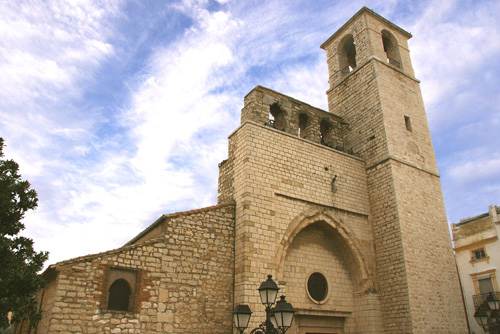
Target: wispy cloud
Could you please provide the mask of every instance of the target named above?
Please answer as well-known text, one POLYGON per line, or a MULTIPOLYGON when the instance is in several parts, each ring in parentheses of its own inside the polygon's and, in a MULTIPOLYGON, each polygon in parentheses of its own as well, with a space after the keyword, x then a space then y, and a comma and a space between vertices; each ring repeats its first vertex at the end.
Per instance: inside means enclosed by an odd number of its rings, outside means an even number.
MULTIPOLYGON (((230 1, 186 0, 166 3, 152 2, 153 10, 136 1, 121 2, 89 1, 11 2, 0 4, 0 70, 0 83, 5 89, 0 92, 0 130, 8 145, 6 153, 20 163, 23 176, 31 181, 40 196, 39 209, 26 216, 27 234, 35 238, 37 248, 52 251, 50 262, 120 246, 163 213, 191 209, 214 204, 216 200, 218 163, 227 157, 227 136, 238 126, 243 96, 258 83, 326 110, 328 79, 325 54, 318 46, 366 3, 359 1, 344 3, 297 1, 290 3, 275 1, 230 1)), ((487 7, 452 1, 429 1, 416 4, 395 0, 368 2, 368 6, 415 34, 410 45, 417 76, 421 81, 446 195, 479 184, 487 191, 489 178, 498 176, 498 157, 490 153, 498 141, 490 129, 500 117, 494 103, 480 97, 488 96, 498 104, 498 61, 500 33, 499 24, 492 13, 500 4, 493 2, 487 7), (464 144, 463 135, 475 136, 464 144), (481 163, 481 174, 473 167, 481 163), (477 108, 472 114, 466 106, 477 108), (483 81, 491 83, 485 89, 483 81), (476 180, 463 183, 456 180, 476 180)))
POLYGON ((0 33, 2 37, 0 41, 0 87, 0 119, 1 135, 6 141, 6 154, 20 163, 22 175, 29 178, 41 198, 39 209, 26 217, 28 228, 38 232, 34 234, 42 239, 41 244, 53 250, 53 239, 47 244, 42 238, 54 232, 61 223, 58 219, 59 213, 69 206, 69 193, 76 191, 72 182, 79 168, 77 159, 83 157, 88 151, 88 141, 93 138, 93 129, 100 121, 98 113, 88 112, 84 113, 74 103, 82 97, 86 85, 93 84, 93 75, 103 60, 113 55, 113 48, 108 39, 113 32, 110 23, 119 11, 120 2, 60 1, 18 1, 0 3, 0 33))
MULTIPOLYGON (((225 44, 238 24, 223 12, 211 13, 194 3, 188 12, 193 15, 194 23, 179 42, 164 48, 157 48, 149 57, 146 68, 141 70, 130 92, 130 104, 116 118, 122 131, 106 139, 97 150, 88 144, 82 151, 86 152, 95 150, 98 156, 92 159, 92 163, 65 174, 58 184, 65 195, 57 213, 48 212, 42 204, 37 213, 28 217, 35 226, 45 226, 43 236, 49 239, 74 239, 77 234, 79 239, 72 241, 73 247, 63 255, 58 249, 52 260, 61 260, 60 256, 74 256, 120 246, 165 211, 172 211, 213 204, 216 199, 216 166, 226 155, 225 140, 220 140, 220 136, 206 135, 218 127, 227 135, 234 126, 236 118, 229 127, 227 120, 228 109, 234 106, 235 98, 224 93, 212 94, 224 81, 224 68, 234 62, 231 49, 225 44), (122 145, 114 146, 109 141, 123 139, 122 145), (46 223, 52 217, 57 217, 57 222, 46 223), (211 192, 206 191, 209 183, 211 192)), ((97 134, 88 130, 87 134, 95 138, 97 134)), ((68 245, 62 242, 56 247, 61 248, 68 245)))

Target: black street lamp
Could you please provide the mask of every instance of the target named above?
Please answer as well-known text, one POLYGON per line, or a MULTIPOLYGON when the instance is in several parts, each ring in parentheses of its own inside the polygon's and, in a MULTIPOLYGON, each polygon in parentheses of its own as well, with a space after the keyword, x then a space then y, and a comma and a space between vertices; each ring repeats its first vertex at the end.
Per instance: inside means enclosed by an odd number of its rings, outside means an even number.
POLYGON ((248 326, 250 318, 252 313, 248 305, 237 305, 234 310, 233 315, 235 326, 240 332, 240 334, 244 332, 244 331, 248 326))
POLYGON ((473 297, 477 297, 476 310, 474 314, 475 319, 485 332, 490 333, 495 333, 500 334, 500 303, 498 293, 492 293, 479 295, 473 297))
MULTIPOLYGON (((273 308, 279 289, 277 285, 272 279, 272 275, 268 275, 268 279, 262 283, 258 289, 262 304, 266 307, 266 320, 250 332, 250 334, 284 334, 291 326, 295 311, 290 303, 286 302, 285 296, 281 296, 275 307, 273 308)), ((235 326, 239 331, 242 334, 248 326, 251 314, 252 313, 248 305, 236 305, 233 315, 235 326)))

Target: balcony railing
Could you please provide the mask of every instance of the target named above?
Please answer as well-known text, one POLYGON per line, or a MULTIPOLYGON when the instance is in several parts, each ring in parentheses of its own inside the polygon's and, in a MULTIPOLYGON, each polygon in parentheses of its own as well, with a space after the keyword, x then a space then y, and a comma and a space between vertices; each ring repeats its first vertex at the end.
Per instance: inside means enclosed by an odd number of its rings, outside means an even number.
POLYGON ((491 302, 495 301, 498 303, 500 300, 500 292, 491 292, 489 293, 480 294, 476 295, 473 295, 474 306, 476 310, 477 309, 479 308, 488 310, 491 308, 490 307, 487 302, 491 302))

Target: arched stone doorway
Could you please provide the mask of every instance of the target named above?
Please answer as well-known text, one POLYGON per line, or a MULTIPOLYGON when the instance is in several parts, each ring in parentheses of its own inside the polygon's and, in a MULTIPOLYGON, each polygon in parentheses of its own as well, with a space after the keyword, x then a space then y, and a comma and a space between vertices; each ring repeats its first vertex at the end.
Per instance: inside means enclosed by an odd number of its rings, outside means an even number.
POLYGON ((303 213, 293 220, 283 238, 278 251, 278 275, 282 277, 284 292, 297 310, 295 324, 290 332, 299 334, 318 333, 340 334, 349 333, 377 333, 381 322, 376 290, 372 279, 369 275, 362 248, 353 231, 331 212, 314 210, 303 213), (371 308, 371 313, 366 311, 371 308))

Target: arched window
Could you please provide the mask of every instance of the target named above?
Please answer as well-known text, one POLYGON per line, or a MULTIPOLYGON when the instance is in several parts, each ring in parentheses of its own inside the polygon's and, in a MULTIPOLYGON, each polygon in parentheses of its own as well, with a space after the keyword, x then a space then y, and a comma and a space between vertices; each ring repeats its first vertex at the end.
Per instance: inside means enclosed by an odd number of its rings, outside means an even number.
POLYGON ((401 60, 397 41, 393 34, 386 30, 382 30, 382 38, 384 50, 385 54, 386 52, 387 62, 390 64, 398 68, 401 68, 401 60))
POLYGON ((122 279, 118 279, 109 287, 108 309, 113 310, 128 311, 129 307, 129 300, 131 292, 129 285, 126 280, 122 279))
POLYGON ((307 114, 301 113, 299 116, 299 121, 298 136, 301 138, 305 138, 306 134, 306 129, 309 124, 309 117, 307 114))
POLYGON ((343 75, 347 74, 355 68, 356 68, 356 49, 354 40, 353 36, 349 34, 343 38, 339 44, 338 52, 339 60, 340 70, 343 75))
POLYGON ((330 133, 332 130, 332 124, 325 119, 323 119, 320 124, 320 132, 321 142, 323 145, 330 146, 331 143, 329 142, 330 140, 329 135, 330 137, 330 133))
POLYGON ((278 129, 279 130, 285 130, 285 113, 276 102, 270 107, 270 123, 273 124, 274 128, 278 129))

